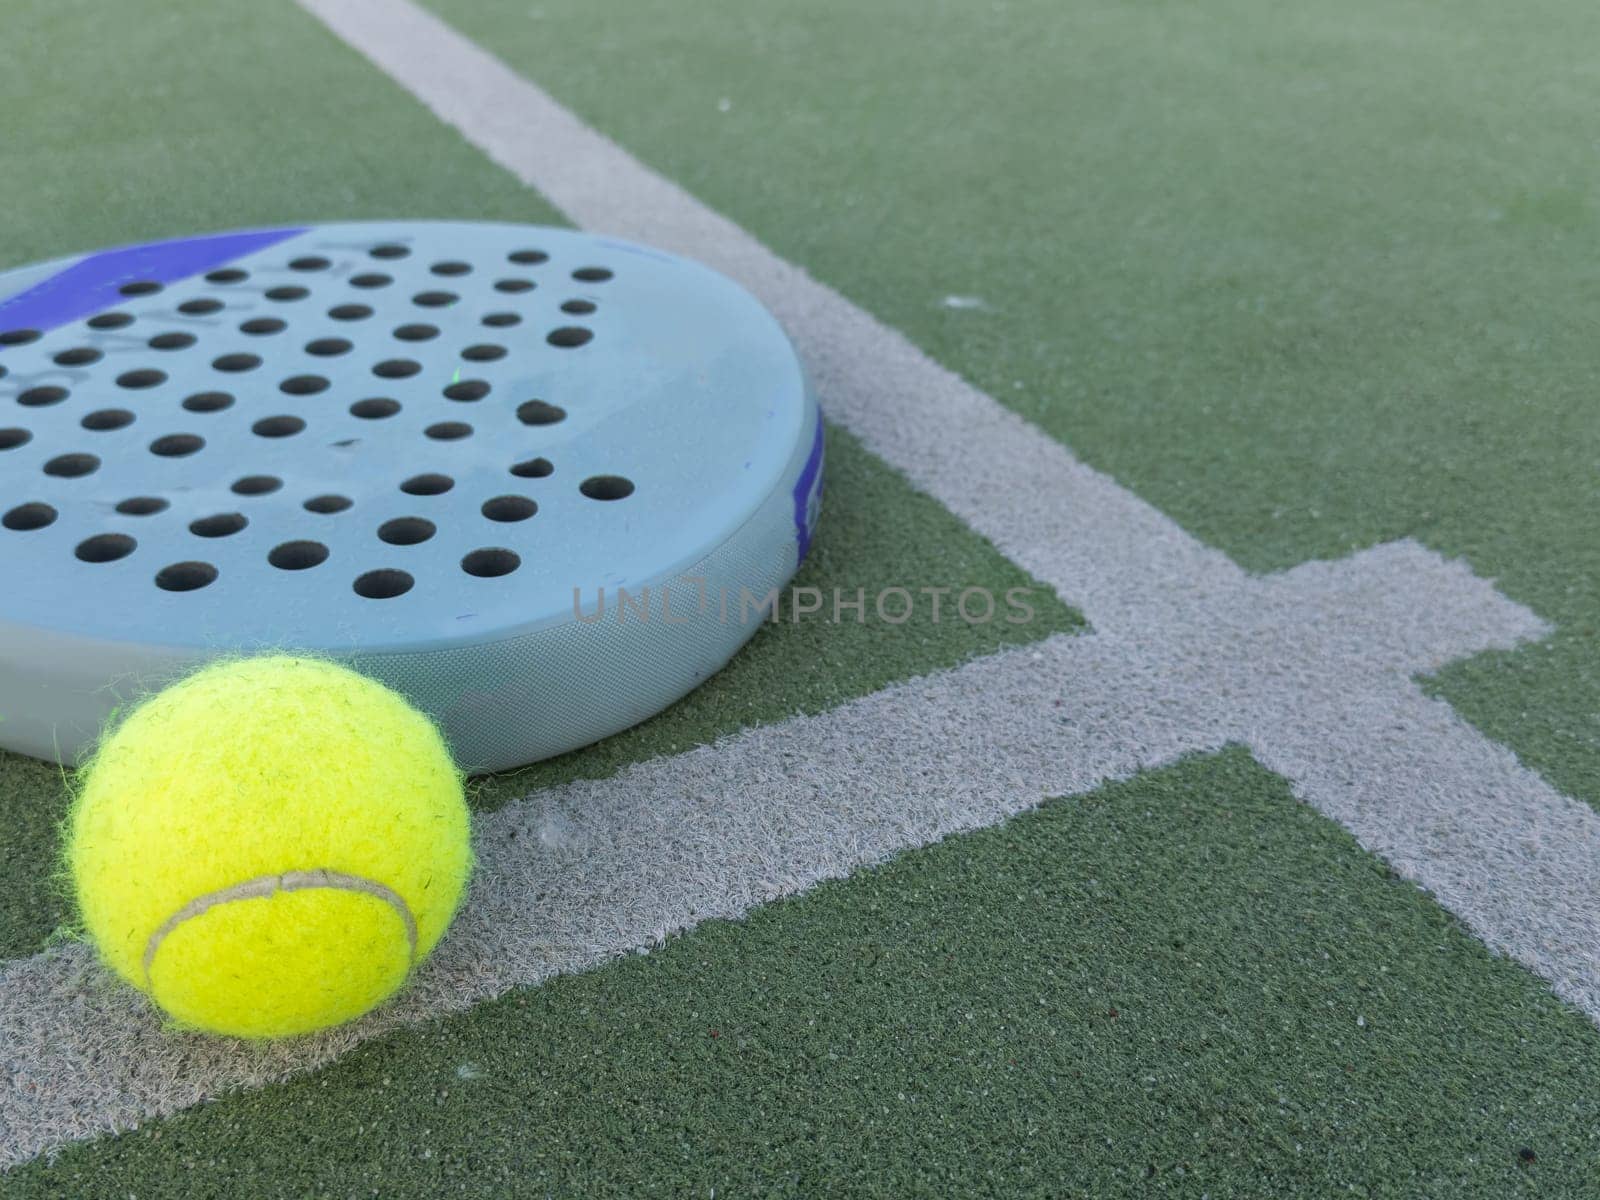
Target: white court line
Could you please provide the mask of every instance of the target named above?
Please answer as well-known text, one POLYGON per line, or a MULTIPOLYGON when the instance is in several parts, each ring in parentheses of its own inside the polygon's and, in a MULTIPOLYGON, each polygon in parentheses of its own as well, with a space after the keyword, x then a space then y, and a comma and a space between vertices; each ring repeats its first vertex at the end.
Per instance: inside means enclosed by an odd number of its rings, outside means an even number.
POLYGON ((1457 657, 1543 635, 1548 628, 1463 567, 1407 541, 1255 579, 845 300, 645 168, 466 39, 404 0, 300 0, 350 43, 580 224, 664 246, 710 262, 751 287, 783 320, 800 347, 831 416, 1088 615, 1097 632, 1007 652, 852 702, 828 713, 742 732, 709 747, 542 793, 478 822, 480 866, 467 912, 408 994, 388 1011, 323 1037, 264 1048, 166 1033, 128 990, 101 986, 84 950, 42 955, 0 967, 0 1051, 12 1084, 0 1094, 0 1164, 326 1062, 368 1037, 614 956, 711 917, 727 917, 952 832, 990 825, 1053 795, 1070 795, 1187 753, 1241 741, 1314 805, 1439 899, 1491 947, 1514 956, 1600 1021, 1600 817, 1554 790, 1411 681, 1457 657))

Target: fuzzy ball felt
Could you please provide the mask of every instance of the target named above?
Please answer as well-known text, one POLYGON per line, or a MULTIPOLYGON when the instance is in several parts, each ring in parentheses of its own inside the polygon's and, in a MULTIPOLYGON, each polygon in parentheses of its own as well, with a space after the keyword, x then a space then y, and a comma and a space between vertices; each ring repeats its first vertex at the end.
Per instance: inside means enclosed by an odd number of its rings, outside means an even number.
POLYGON ((203 669, 143 702, 108 735, 84 771, 67 827, 67 860, 86 930, 109 965, 185 1027, 250 1038, 287 1036, 329 1027, 359 1016, 392 995, 444 934, 462 897, 471 865, 469 818, 460 775, 436 726, 396 693, 354 671, 316 659, 276 656, 222 662, 203 669))

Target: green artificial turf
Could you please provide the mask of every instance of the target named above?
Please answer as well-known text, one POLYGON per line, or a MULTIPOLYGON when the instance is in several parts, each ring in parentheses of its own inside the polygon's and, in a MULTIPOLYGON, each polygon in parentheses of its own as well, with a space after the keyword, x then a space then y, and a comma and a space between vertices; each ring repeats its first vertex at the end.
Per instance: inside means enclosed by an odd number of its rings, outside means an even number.
POLYGON ((57 828, 67 809, 68 782, 61 768, 0 750, 0 880, 0 959, 33 952, 69 916, 69 907, 54 869, 57 858, 57 828))
MULTIPOLYGON (((1271 570, 1404 535, 1469 561, 1561 628, 1547 644, 1458 664, 1432 686, 1570 793, 1600 802, 1599 445, 1590 310, 1599 157, 1590 125, 1600 13, 1573 0, 1213 4, 922 0, 582 4, 577 0, 435 0, 435 8, 650 162, 1251 569, 1271 570)), ((1229 750, 1072 799, 606 966, 381 1039, 305 1079, 224 1099, 0 1176, 5 1195, 174 1196, 750 1194, 1588 1197, 1600 1175, 1600 1032, 1520 968, 1498 959, 1240 751, 1229 750)), ((0 49, 0 97, 8 113, 0 267, 107 243, 220 227, 389 214, 551 220, 544 205, 289 3, 14 0, 0 49)), ((1058 604, 1028 627, 790 625, 764 630, 726 673, 656 720, 605 744, 480 786, 479 806, 857 694, 1077 620, 1058 604)), ((823 531, 799 583, 824 587, 1027 582, 988 546, 833 429, 823 531)), ((66 914, 48 878, 63 788, 54 769, 0 755, 0 954, 32 953, 66 914)))
POLYGON ((158 1197, 746 1195, 910 1195, 1494 1198, 1591 1196, 1600 1165, 1600 1033, 1515 965, 1493 958, 1412 885, 1396 879, 1241 751, 1197 758, 921 851, 731 923, 712 923, 657 950, 385 1038, 306 1078, 225 1099, 17 1170, 5 1180, 12 1196, 158 1197))
MULTIPOLYGON (((108 112, 104 153, 60 152, 56 125, 18 121, 14 151, 20 162, 37 163, 47 186, 0 174, 0 191, 15 219, 0 229, 0 267, 95 246, 216 227, 386 215, 457 216, 550 222, 550 210, 295 10, 231 2, 127 5, 86 24, 87 4, 41 4, 19 38, 0 44, 0 105, 46 115, 54 98, 71 95, 108 112), (169 56, 187 39, 206 48, 193 68, 158 84, 148 79, 147 62, 169 56), (112 31, 123 54, 110 58, 94 51, 112 31), (338 105, 317 90, 337 85, 338 105)), ((887 586, 986 586, 996 595, 1033 582, 936 504, 835 429, 829 431, 827 491, 817 542, 795 585, 821 588, 827 601, 818 615, 765 628, 723 674, 651 722, 584 751, 473 784, 476 806, 489 809, 552 782, 610 774, 623 764, 688 748, 754 723, 822 710, 890 683, 1082 624, 1047 588, 1033 586, 1031 623, 972 625, 949 619, 892 625, 878 619, 869 598, 887 586), (863 623, 831 620, 834 589, 850 601, 860 587, 869 599, 863 623)), ((70 916, 70 904, 54 879, 56 828, 67 799, 60 772, 0 751, 0 840, 8 885, 0 891, 0 957, 31 953, 70 916)))
POLYGON ((7 114, 0 188, 0 269, 105 246, 228 228, 388 217, 443 217, 561 223, 545 200, 499 170, 377 72, 352 68, 351 54, 293 6, 232 0, 129 0, 111 6, 88 0, 9 0, 0 52, 0 106, 7 114))
POLYGON ((1347 3, 961 0, 713 0, 674 6, 643 0, 430 0, 430 6, 661 171, 1044 428, 1244 566, 1266 572, 1406 535, 1470 564, 1560 628, 1548 644, 1455 667, 1437 685, 1460 711, 1571 794, 1600 803, 1600 430, 1594 308, 1600 300, 1600 159, 1593 118, 1600 8, 1583 0, 1351 0, 1347 3))

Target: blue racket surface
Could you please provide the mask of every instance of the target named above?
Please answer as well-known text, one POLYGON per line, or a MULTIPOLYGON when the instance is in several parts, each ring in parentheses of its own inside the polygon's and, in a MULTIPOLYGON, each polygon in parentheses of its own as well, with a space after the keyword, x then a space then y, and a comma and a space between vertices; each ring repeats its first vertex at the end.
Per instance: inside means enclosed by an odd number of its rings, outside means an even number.
POLYGON ((804 558, 817 514, 822 476, 821 418, 792 347, 774 319, 742 289, 700 265, 645 247, 559 229, 501 224, 386 222, 233 232, 111 250, 0 274, 0 745, 70 762, 91 745, 110 713, 135 695, 213 656, 295 649, 332 655, 392 684, 441 721, 463 768, 498 770, 572 749, 649 717, 718 670, 771 611, 763 604, 804 558))

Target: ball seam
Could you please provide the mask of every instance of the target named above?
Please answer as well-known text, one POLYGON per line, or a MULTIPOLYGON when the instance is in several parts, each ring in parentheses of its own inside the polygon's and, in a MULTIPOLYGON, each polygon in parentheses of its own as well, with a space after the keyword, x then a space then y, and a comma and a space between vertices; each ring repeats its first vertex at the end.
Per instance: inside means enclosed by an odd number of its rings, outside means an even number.
POLYGON ((277 893, 322 888, 355 892, 372 896, 387 903, 401 919, 406 931, 409 961, 416 962, 418 932, 415 918, 403 897, 383 883, 364 877, 334 870, 318 868, 260 876, 196 897, 170 916, 149 936, 143 956, 142 966, 146 987, 150 987, 153 962, 164 940, 185 922, 219 906, 239 900, 268 898, 277 893))

